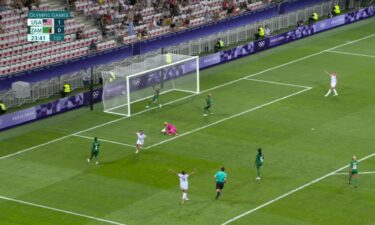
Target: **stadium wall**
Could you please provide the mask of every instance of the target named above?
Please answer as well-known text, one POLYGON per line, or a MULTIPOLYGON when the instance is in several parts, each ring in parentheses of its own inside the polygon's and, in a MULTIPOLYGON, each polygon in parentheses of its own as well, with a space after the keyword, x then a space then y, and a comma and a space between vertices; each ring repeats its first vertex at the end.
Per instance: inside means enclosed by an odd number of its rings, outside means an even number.
POLYGON ((32 83, 49 79, 81 70, 87 67, 94 67, 101 64, 114 62, 138 54, 143 54, 150 51, 177 44, 185 41, 197 39, 209 35, 255 22, 259 21, 286 13, 322 3, 328 0, 293 0, 295 1, 286 2, 279 5, 257 11, 244 14, 224 19, 214 23, 210 23, 189 29, 171 33, 150 39, 138 42, 131 45, 127 45, 117 48, 95 54, 82 57, 40 68, 7 76, 0 76, 0 90, 10 90, 12 82, 21 81, 32 83))
MULTIPOLYGON (((205 56, 200 58, 200 69, 204 69, 215 65, 227 62, 262 51, 300 39, 325 31, 375 16, 375 5, 361 10, 321 21, 311 26, 303 26, 299 27, 294 30, 283 33, 253 42, 227 50, 205 56)), ((89 105, 90 97, 90 92, 84 92, 48 103, 26 109, 12 113, 6 114, 0 117, 0 130, 3 130, 23 124, 45 118, 85 106, 89 105)), ((102 89, 98 89, 93 92, 93 98, 94 102, 100 102, 103 90, 102 89)))

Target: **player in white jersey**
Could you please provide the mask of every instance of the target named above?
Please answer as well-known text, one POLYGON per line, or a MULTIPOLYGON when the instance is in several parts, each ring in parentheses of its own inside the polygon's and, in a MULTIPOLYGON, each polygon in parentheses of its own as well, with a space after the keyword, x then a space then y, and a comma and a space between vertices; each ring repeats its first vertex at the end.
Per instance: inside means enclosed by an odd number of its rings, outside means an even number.
POLYGON ((146 137, 146 136, 141 129, 140 131, 136 133, 137 135, 136 149, 136 153, 140 153, 139 152, 142 147, 144 143, 144 141, 146 137))
POLYGON ((325 70, 326 74, 328 74, 331 78, 331 82, 330 86, 331 84, 330 88, 325 96, 326 98, 332 91, 334 92, 334 96, 337 96, 338 94, 336 90, 337 80, 338 82, 337 78, 337 74, 334 72, 330 73, 326 71, 325 70))
POLYGON ((182 202, 183 204, 185 200, 189 200, 187 196, 188 188, 188 177, 196 172, 194 171, 192 171, 192 172, 188 174, 184 171, 183 171, 180 173, 175 172, 174 170, 169 170, 174 173, 179 177, 180 181, 180 188, 182 192, 182 202))

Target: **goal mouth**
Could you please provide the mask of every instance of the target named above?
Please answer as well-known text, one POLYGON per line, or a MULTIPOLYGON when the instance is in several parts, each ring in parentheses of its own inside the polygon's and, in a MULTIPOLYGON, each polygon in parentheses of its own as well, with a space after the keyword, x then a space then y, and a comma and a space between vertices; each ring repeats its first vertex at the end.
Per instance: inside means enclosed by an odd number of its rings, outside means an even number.
POLYGON ((160 107, 162 105, 166 105, 188 95, 199 94, 199 57, 182 55, 168 53, 166 54, 149 57, 140 62, 135 62, 129 65, 117 65, 112 71, 102 71, 103 85, 103 96, 102 96, 104 112, 124 116, 130 116, 135 113, 146 108, 160 107))

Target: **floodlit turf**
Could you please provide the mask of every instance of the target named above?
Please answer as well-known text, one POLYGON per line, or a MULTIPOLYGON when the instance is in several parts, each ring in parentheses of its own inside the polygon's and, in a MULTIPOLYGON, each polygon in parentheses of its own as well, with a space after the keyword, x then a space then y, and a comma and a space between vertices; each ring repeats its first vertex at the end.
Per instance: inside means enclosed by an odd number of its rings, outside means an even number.
MULTIPOLYGON (((201 94, 126 118, 104 113, 99 103, 92 112, 85 108, 1 133, 0 138, 0 225, 96 225, 115 224, 138 225, 185 225, 189 224, 206 225, 234 224, 281 225, 329 225, 360 224, 375 225, 375 191, 375 174, 361 174, 357 190, 347 184, 347 176, 340 174, 329 174, 335 171, 339 173, 347 172, 346 166, 354 153, 359 159, 374 154, 375 118, 374 96, 375 48, 375 19, 369 19, 239 60, 201 71, 201 94), (190 171, 196 169, 197 173, 190 177, 189 201, 181 205, 178 178, 169 169, 190 171), (227 168, 228 180, 220 200, 215 200, 214 173, 223 165, 227 168), (86 163, 92 140, 95 135, 101 139, 100 165, 86 163), (256 149, 260 146, 264 149, 265 159, 262 181, 256 181, 254 164, 256 149), (324 73, 325 69, 338 72, 338 96, 323 97, 329 85, 329 77, 324 73), (144 150, 138 155, 134 154, 135 132, 142 128, 148 136, 144 150), (172 139, 159 133, 165 120, 176 125, 180 134, 172 139), (213 115, 202 117, 205 97, 210 92, 213 97, 213 115), (104 123, 108 125, 89 129, 104 123), (327 52, 322 51, 339 46, 327 52)), ((359 172, 375 172, 375 155, 360 162, 359 172)), ((169 94, 161 97, 162 104, 186 96, 179 94, 175 96, 169 94)), ((143 111, 145 102, 134 105, 136 112, 143 111)))

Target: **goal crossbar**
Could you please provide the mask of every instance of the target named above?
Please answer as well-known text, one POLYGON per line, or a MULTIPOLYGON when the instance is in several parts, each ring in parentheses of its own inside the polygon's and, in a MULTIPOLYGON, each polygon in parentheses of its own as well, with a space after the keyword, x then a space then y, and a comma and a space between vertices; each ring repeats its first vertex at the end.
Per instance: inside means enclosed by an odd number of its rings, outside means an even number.
MULTIPOLYGON (((199 94, 200 90, 199 77, 199 56, 185 56, 172 54, 174 57, 183 59, 139 72, 133 73, 135 74, 126 75, 126 71, 138 70, 138 66, 144 65, 144 67, 147 67, 147 61, 127 67, 127 66, 118 65, 114 70, 102 72, 103 78, 103 82, 107 81, 109 83, 103 85, 103 96, 104 112, 124 116, 131 116, 132 113, 131 104, 151 98, 156 86, 161 95, 166 93, 175 91, 195 94, 199 94), (106 80, 105 75, 112 74, 116 72, 116 78, 121 81, 111 83, 106 80), (105 91, 106 87, 116 93, 115 94, 111 93, 108 98, 110 103, 106 104, 105 91), (160 80, 156 82, 151 80, 156 78, 160 80)), ((155 57, 154 61, 149 61, 151 65, 162 63, 164 55, 159 55, 159 59, 155 57)))

